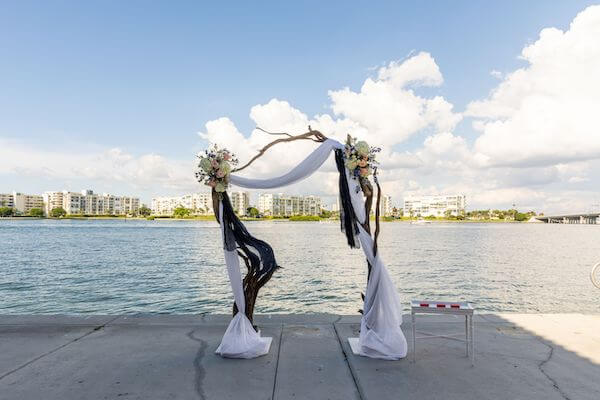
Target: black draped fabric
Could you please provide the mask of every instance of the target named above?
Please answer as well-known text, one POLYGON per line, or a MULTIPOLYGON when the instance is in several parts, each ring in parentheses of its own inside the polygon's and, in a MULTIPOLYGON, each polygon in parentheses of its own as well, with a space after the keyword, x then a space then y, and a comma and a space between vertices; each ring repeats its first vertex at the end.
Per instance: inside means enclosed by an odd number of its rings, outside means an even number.
POLYGON ((336 149, 335 152, 336 165, 339 172, 339 190, 341 206, 340 211, 340 216, 341 230, 346 234, 348 245, 352 248, 359 248, 359 244, 356 240, 356 236, 358 231, 357 219, 351 202, 346 174, 346 169, 344 161, 343 153, 341 149, 336 149))
POLYGON ((231 251, 238 249, 248 258, 252 267, 253 271, 256 271, 257 277, 259 279, 268 274, 276 268, 277 264, 272 247, 266 242, 252 236, 234 212, 229 198, 226 192, 222 193, 223 214, 221 217, 221 222, 224 227, 224 246, 226 250, 231 251))

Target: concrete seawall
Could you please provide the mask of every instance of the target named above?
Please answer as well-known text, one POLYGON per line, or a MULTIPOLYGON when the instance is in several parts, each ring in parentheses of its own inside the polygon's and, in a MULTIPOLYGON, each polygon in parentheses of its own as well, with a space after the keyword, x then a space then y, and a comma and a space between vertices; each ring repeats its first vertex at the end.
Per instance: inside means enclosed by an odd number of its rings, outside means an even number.
MULTIPOLYGON (((353 356, 346 338, 358 336, 359 316, 311 315, 260 315, 255 321, 261 328, 263 336, 274 337, 269 355, 251 360, 222 359, 214 354, 230 317, 219 315, 194 315, 88 316, 0 316, 0 400, 62 399, 404 399, 600 399, 600 315, 567 314, 478 314, 475 318, 475 367, 465 356, 465 343, 443 339, 420 340, 417 344, 417 360, 384 361, 353 356)), ((464 320, 448 316, 421 316, 416 323, 419 329, 435 334, 464 331, 464 320)), ((411 344, 410 318, 405 317, 404 331, 411 344)))

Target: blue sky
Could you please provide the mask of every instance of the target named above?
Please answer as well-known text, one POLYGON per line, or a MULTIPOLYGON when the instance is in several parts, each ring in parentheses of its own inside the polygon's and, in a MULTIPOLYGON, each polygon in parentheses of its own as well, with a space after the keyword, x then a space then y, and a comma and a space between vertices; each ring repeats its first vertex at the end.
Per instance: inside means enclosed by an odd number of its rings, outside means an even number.
MULTIPOLYGON (((442 86, 418 88, 421 96, 442 96, 461 113, 471 101, 485 98, 500 81, 489 73, 493 70, 506 74, 526 64, 517 57, 525 46, 534 42, 544 27, 567 29, 575 16, 593 2, 583 1, 359 2, 251 2, 228 3, 121 1, 84 2, 64 1, 3 1, 0 11, 0 138, 44 151, 82 152, 118 148, 134 156, 151 153, 184 162, 207 144, 197 135, 207 121, 227 116, 245 136, 250 134, 256 123, 249 118, 250 107, 278 98, 309 116, 331 112, 328 91, 347 87, 358 92, 365 79, 392 60, 404 60, 421 51, 431 53, 443 76, 442 86)), ((101 191, 116 189, 131 192, 126 185, 74 177, 37 177, 33 174, 20 174, 6 165, 0 172, 0 192, 17 191, 34 192, 56 189, 80 190, 85 185, 101 191)), ((470 142, 476 137, 471 118, 464 118, 453 130, 470 142)), ((395 149, 415 151, 423 143, 423 136, 415 135, 395 145, 395 149)), ((160 188, 135 188, 147 199, 160 188)))

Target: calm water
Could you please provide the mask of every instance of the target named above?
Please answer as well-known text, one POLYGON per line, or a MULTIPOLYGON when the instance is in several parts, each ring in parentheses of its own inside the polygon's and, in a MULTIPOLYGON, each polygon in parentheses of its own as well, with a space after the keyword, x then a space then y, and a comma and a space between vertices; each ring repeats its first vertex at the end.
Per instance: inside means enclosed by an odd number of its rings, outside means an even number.
MULTIPOLYGON (((55 221, 51 220, 25 221, 0 220, 0 314, 29 313, 109 314, 147 312, 158 313, 229 313, 232 300, 223 259, 219 229, 215 222, 185 221, 55 221)), ((551 312, 600 312, 600 291, 590 283, 589 272, 593 264, 600 261, 600 226, 512 224, 437 224, 418 226, 402 223, 383 223, 379 249, 405 303, 412 298, 463 299, 474 302, 479 310, 490 311, 551 312)), ((322 312, 354 314, 360 306, 360 291, 364 290, 366 266, 360 250, 350 250, 336 223, 250 222, 246 225, 255 234, 271 243, 282 268, 261 292, 256 311, 263 313, 299 313, 322 312)))

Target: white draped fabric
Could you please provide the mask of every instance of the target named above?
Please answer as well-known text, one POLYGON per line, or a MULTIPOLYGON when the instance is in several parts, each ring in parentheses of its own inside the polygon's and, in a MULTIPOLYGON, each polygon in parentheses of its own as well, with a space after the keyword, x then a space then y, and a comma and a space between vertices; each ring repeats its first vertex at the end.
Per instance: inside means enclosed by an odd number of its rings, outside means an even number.
POLYGON ((258 189, 267 189, 276 188, 289 185, 295 183, 308 177, 318 170, 323 163, 327 160, 331 152, 335 148, 343 148, 343 144, 331 139, 329 139, 324 142, 305 159, 288 173, 278 177, 267 179, 252 179, 230 175, 230 182, 234 185, 247 188, 258 189))
MULTIPOLYGON (((359 354, 369 357, 385 359, 397 359, 405 357, 407 352, 407 342, 401 329, 402 317, 402 307, 398 295, 385 266, 379 256, 373 255, 373 239, 360 225, 358 238, 364 253, 371 266, 371 275, 366 289, 359 341, 359 354)), ((252 189, 265 189, 281 187, 295 183, 313 174, 328 158, 333 149, 343 149, 344 145, 335 140, 328 139, 298 165, 285 175, 269 179, 253 179, 230 175, 230 182, 235 185, 252 189)), ((271 338, 262 338, 254 330, 244 312, 239 312, 230 323, 217 353, 228 357, 251 358, 267 353, 271 338), (265 352, 265 340, 269 341, 265 352)), ((235 300, 239 310, 244 310, 244 299, 239 261, 236 251, 225 251, 225 258, 235 300)), ((356 189, 358 182, 351 178, 346 168, 346 175, 349 186, 349 193, 354 211, 360 223, 364 223, 366 218, 362 191, 356 189)))
MULTIPOLYGON (((245 314, 245 300, 238 255, 236 251, 230 251, 224 249, 226 265, 235 301, 238 311, 230 323, 224 335, 220 344, 216 350, 216 353, 224 357, 233 358, 254 358, 268 353, 272 338, 263 338, 254 328, 245 314)), ((219 202, 219 214, 222 219, 223 211, 223 207, 222 202, 219 202)), ((224 241, 224 224, 221 224, 221 232, 224 241)))

